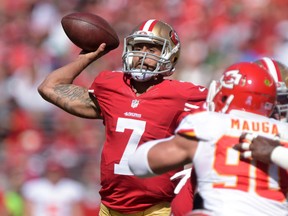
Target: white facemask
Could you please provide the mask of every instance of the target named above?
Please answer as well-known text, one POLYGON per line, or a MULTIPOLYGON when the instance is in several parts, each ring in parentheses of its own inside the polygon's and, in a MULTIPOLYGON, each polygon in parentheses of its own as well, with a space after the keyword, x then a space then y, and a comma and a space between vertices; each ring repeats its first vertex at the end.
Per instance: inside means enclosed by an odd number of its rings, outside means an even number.
POLYGON ((142 70, 138 69, 134 69, 132 70, 131 71, 131 75, 132 79, 134 79, 136 81, 140 82, 144 82, 149 80, 154 76, 156 75, 152 73, 147 73, 139 72, 142 70))

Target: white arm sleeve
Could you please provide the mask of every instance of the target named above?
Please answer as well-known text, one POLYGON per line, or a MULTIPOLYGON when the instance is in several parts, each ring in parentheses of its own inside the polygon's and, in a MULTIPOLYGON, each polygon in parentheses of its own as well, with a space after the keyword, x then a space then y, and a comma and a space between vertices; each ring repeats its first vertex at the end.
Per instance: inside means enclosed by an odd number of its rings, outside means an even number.
POLYGON ((137 148, 136 152, 129 157, 128 164, 130 169, 133 174, 139 177, 149 177, 157 175, 158 174, 153 173, 149 165, 148 158, 148 153, 151 148, 158 143, 172 138, 173 137, 169 138, 162 139, 150 141, 143 144, 137 148))
POLYGON ((284 169, 288 170, 288 148, 282 147, 283 146, 278 146, 272 151, 271 156, 271 161, 275 164, 284 169))

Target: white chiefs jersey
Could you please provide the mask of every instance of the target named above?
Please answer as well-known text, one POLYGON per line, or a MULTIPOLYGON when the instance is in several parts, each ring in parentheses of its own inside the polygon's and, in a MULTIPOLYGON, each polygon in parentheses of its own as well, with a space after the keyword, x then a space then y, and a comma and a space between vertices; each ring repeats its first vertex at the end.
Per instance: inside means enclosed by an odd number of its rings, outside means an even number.
POLYGON ((233 110, 230 114, 224 114, 213 112, 202 112, 186 116, 177 129, 176 133, 200 139, 193 161, 197 177, 198 186, 198 190, 204 201, 204 208, 212 212, 211 215, 222 216, 288 216, 288 210, 287 196, 288 186, 288 171, 280 168, 273 164, 265 164, 261 162, 252 161, 248 159, 240 159, 240 155, 238 151, 234 150, 233 146, 239 142, 239 137, 243 131, 247 132, 251 132, 272 138, 279 134, 283 144, 288 147, 288 124, 258 115, 240 111, 233 110))
POLYGON ((63 178, 56 184, 51 183, 50 181, 44 178, 32 180, 24 184, 22 188, 23 195, 25 199, 29 200, 32 204, 33 213, 29 216, 72 216, 72 206, 77 203, 83 200, 84 190, 83 186, 79 182, 69 179, 63 178))

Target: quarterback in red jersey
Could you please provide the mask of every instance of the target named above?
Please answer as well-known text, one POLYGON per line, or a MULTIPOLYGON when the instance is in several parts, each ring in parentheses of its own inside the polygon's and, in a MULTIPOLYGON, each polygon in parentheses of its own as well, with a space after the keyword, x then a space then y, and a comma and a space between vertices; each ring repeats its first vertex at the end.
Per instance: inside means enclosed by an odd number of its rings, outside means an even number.
POLYGON ((183 111, 192 111, 200 107, 204 103, 207 93, 207 89, 187 82, 182 82, 165 78, 173 73, 180 54, 180 41, 174 29, 166 23, 158 20, 151 19, 140 24, 124 39, 123 66, 123 71, 101 71, 89 88, 80 87, 72 84, 75 78, 89 65, 101 56, 101 52, 105 51, 105 44, 101 44, 97 51, 79 55, 78 59, 52 72, 41 84, 38 89, 43 98, 70 113, 77 116, 88 118, 102 119, 106 129, 106 137, 101 156, 101 204, 100 215, 123 215, 137 213, 143 215, 170 215, 171 210, 170 204, 174 197, 174 188, 178 182, 170 181, 170 177, 180 170, 175 170, 153 178, 144 180, 134 177, 128 166, 128 158, 136 149, 140 145, 147 141, 171 136, 182 118, 183 111))

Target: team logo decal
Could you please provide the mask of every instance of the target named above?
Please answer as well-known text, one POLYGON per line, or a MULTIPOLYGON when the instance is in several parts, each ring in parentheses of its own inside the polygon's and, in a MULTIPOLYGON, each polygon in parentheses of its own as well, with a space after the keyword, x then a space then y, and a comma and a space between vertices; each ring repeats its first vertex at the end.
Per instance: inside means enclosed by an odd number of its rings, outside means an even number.
POLYGON ((239 84, 242 77, 242 76, 239 72, 238 70, 233 70, 225 72, 225 74, 221 77, 220 81, 223 87, 224 86, 225 88, 232 89, 233 89, 235 85, 238 85, 239 84))
POLYGON ((135 99, 133 101, 132 99, 131 107, 134 108, 138 107, 139 104, 139 100, 135 99))
POLYGON ((171 41, 176 45, 179 43, 179 38, 176 32, 175 31, 171 31, 170 34, 171 41))
POLYGON ((265 78, 264 83, 266 86, 270 86, 271 85, 271 81, 268 79, 266 79, 265 78))

